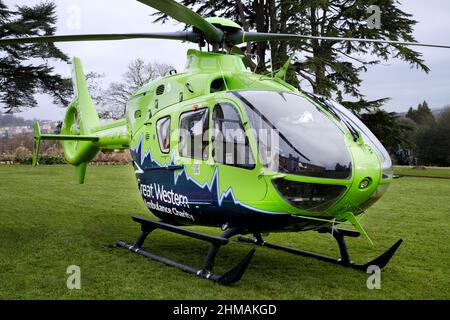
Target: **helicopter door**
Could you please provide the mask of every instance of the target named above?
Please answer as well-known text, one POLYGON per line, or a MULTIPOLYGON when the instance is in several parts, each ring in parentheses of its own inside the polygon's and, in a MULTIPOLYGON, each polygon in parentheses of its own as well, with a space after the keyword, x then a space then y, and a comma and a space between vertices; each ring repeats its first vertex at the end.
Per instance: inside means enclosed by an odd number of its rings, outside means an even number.
POLYGON ((209 107, 191 109, 187 111, 182 112, 179 119, 179 140, 178 149, 180 160, 177 164, 182 164, 185 168, 177 173, 176 182, 177 192, 188 197, 189 205, 194 207, 197 213, 201 213, 201 209, 205 206, 209 206, 213 204, 212 185, 214 170, 209 161, 209 107))
MULTIPOLYGON (((212 117, 212 156, 214 161, 219 168, 219 177, 221 194, 225 192, 231 188, 236 200, 248 202, 262 200, 266 194, 267 188, 266 182, 262 179, 257 179, 257 174, 255 157, 253 153, 239 113, 236 107, 229 102, 222 102, 214 106, 212 117)), ((233 199, 226 198, 224 201, 233 201, 233 199)))

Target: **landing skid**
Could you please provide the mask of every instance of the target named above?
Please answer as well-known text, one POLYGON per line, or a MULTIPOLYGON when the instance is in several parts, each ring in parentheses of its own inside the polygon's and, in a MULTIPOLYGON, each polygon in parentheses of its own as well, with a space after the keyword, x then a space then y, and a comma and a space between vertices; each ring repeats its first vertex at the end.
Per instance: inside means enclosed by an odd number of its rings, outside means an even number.
MULTIPOLYGON (((231 228, 225 231, 219 236, 215 236, 175 226, 167 223, 149 220, 141 217, 133 216, 133 220, 141 225, 141 233, 132 245, 120 240, 114 246, 124 248, 150 259, 161 262, 167 265, 175 267, 184 271, 215 282, 224 285, 228 285, 236 282, 240 280, 247 268, 256 249, 252 248, 242 260, 233 268, 221 276, 213 273, 214 262, 217 254, 221 246, 228 244, 232 236, 249 233, 245 230, 240 228, 231 228), (206 256, 203 268, 199 269, 156 255, 143 249, 142 246, 148 235, 156 229, 160 229, 208 242, 211 244, 210 248, 206 256)), ((283 251, 297 255, 308 257, 312 257, 327 262, 337 264, 366 272, 369 266, 374 265, 380 268, 386 266, 401 244, 402 240, 398 240, 391 248, 376 258, 365 264, 359 264, 354 262, 350 259, 344 237, 359 237, 360 233, 356 231, 342 229, 335 227, 328 227, 317 230, 320 233, 330 233, 338 243, 341 258, 339 259, 307 251, 301 250, 266 242, 262 237, 261 233, 255 233, 253 238, 238 236, 238 241, 252 244, 283 251)))
POLYGON ((372 265, 379 267, 381 269, 386 266, 401 244, 403 239, 398 240, 394 245, 385 252, 376 258, 365 264, 359 264, 354 262, 350 259, 344 237, 346 236, 353 237, 359 237, 360 233, 352 230, 340 229, 336 227, 328 227, 318 230, 319 233, 330 233, 338 243, 341 258, 339 259, 311 252, 274 244, 265 241, 260 233, 255 233, 253 238, 244 237, 242 236, 238 237, 238 241, 249 243, 277 250, 280 250, 297 255, 315 258, 327 262, 337 264, 366 272, 368 267, 372 265))
POLYGON ((227 244, 232 236, 244 233, 240 228, 231 228, 222 233, 221 236, 215 236, 178 227, 168 223, 154 221, 136 216, 132 217, 134 221, 141 224, 141 233, 133 244, 128 244, 121 240, 117 241, 116 246, 128 249, 147 258, 161 262, 167 265, 172 266, 205 279, 211 280, 220 284, 225 285, 231 284, 240 280, 251 260, 256 249, 251 249, 243 259, 233 268, 224 274, 220 276, 212 273, 215 259, 218 251, 220 247, 227 244), (194 238, 211 243, 210 248, 206 256, 203 268, 199 269, 156 255, 142 249, 142 245, 149 234, 156 229, 160 229, 194 238))

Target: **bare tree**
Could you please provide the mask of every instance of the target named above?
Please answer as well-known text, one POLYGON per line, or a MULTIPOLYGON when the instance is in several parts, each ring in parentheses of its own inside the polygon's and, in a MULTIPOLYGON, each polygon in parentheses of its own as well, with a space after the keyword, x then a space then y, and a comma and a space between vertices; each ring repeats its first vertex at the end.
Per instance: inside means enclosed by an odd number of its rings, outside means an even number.
MULTIPOLYGON (((150 62, 146 63, 143 59, 138 58, 132 61, 128 66, 127 72, 123 74, 121 81, 111 83, 107 89, 103 91, 100 97, 97 93, 93 100, 97 103, 100 117, 110 119, 118 119, 123 118, 127 101, 134 92, 144 85, 156 79, 167 75, 174 67, 166 63, 154 62, 150 62)), ((92 87, 98 88, 98 86, 93 84, 92 87)))
POLYGON ((104 92, 104 90, 102 86, 101 81, 105 76, 105 74, 101 74, 96 72, 90 72, 85 75, 85 76, 87 83, 89 92, 91 96, 91 97, 96 105, 101 106, 103 102, 104 92))

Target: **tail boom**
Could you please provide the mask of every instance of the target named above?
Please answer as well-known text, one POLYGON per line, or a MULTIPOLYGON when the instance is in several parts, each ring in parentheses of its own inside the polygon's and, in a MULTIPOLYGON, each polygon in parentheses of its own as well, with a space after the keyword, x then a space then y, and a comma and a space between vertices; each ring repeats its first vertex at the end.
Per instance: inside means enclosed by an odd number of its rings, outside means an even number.
POLYGON ((65 116, 64 122, 61 130, 61 134, 41 134, 39 124, 35 123, 34 128, 35 144, 33 156, 33 165, 37 165, 41 140, 61 140, 67 162, 77 167, 77 179, 79 183, 83 183, 87 163, 93 159, 101 149, 125 149, 129 147, 130 138, 125 119, 118 120, 107 123, 101 123, 88 89, 81 62, 77 57, 72 60, 72 81, 75 94, 75 98, 69 106, 65 116))

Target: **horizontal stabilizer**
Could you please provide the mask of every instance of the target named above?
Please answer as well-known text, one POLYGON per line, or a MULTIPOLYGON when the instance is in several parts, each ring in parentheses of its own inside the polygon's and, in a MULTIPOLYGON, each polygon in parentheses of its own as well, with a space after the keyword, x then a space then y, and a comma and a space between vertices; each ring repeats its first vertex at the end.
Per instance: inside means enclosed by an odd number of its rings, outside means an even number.
POLYGON ((47 134, 41 134, 39 123, 35 122, 33 127, 34 133, 34 147, 32 161, 33 166, 38 166, 39 154, 41 140, 64 140, 87 141, 98 141, 99 137, 91 135, 69 135, 47 134))

